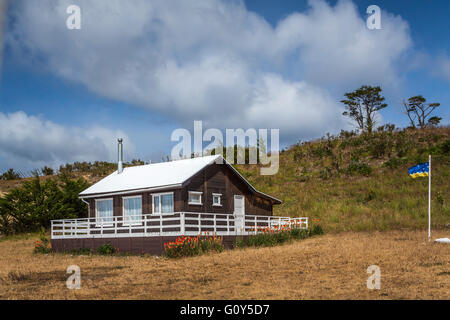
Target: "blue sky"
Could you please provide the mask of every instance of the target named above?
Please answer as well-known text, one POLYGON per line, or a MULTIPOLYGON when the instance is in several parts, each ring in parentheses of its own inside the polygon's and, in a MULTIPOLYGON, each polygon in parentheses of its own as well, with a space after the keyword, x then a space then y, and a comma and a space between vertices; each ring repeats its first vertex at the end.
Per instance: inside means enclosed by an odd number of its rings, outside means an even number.
POLYGON ((341 117, 342 107, 339 102, 343 94, 364 84, 381 85, 389 105, 381 114, 380 123, 394 123, 399 126, 407 126, 407 119, 401 112, 401 101, 413 95, 422 94, 431 102, 440 102, 441 106, 437 113, 449 124, 450 84, 450 23, 447 16, 450 11, 450 3, 446 1, 270 1, 266 0, 226 1, 217 0, 192 2, 188 1, 94 1, 86 0, 60 1, 44 0, 39 2, 19 1, 12 2, 7 13, 8 27, 5 35, 0 94, 0 172, 12 167, 27 170, 45 165, 57 166, 63 162, 104 160, 115 161, 115 138, 125 136, 125 157, 156 161, 169 154, 175 142, 170 141, 171 132, 177 128, 192 129, 194 120, 203 120, 205 128, 279 128, 282 146, 352 127, 341 117), (375 3, 382 9, 381 30, 369 30, 365 27, 366 7, 375 3), (81 7, 82 30, 68 30, 65 25, 68 14, 64 11, 70 3, 81 7))

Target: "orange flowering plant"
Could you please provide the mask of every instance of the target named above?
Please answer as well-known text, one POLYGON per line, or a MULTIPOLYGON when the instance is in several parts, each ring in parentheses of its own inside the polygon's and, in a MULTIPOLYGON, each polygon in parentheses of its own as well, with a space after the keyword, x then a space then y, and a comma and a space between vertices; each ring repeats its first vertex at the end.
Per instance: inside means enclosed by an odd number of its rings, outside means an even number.
POLYGON ((170 258, 176 258, 181 257, 199 255, 211 251, 221 252, 224 248, 222 242, 222 238, 215 235, 209 236, 208 234, 202 235, 201 234, 193 237, 189 236, 180 236, 174 241, 169 242, 164 244, 164 251, 166 256, 170 258))
POLYGON ((50 241, 44 236, 46 235, 41 235, 40 240, 35 241, 34 244, 34 253, 45 253, 43 254, 51 253, 52 250, 50 241))

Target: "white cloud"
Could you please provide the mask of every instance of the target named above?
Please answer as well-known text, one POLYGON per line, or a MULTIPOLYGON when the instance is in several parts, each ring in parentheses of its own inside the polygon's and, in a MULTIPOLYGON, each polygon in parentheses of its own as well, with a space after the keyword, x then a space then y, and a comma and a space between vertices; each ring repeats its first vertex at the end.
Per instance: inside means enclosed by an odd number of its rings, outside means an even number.
POLYGON ((292 13, 273 27, 260 16, 247 10, 242 1, 227 1, 211 0, 187 1, 139 0, 77 1, 81 6, 82 30, 68 30, 65 26, 66 8, 73 0, 42 0, 38 1, 18 1, 13 12, 15 23, 9 37, 8 45, 23 49, 23 58, 38 57, 55 73, 62 77, 82 84, 101 95, 161 112, 191 126, 193 119, 204 120, 209 126, 281 128, 281 136, 301 138, 320 135, 346 126, 338 102, 341 97, 332 97, 324 86, 331 85, 342 89, 363 84, 395 84, 398 80, 395 63, 411 44, 407 22, 383 12, 381 30, 368 30, 355 5, 349 1, 340 1, 333 7, 323 1, 311 1, 309 9, 302 13, 292 13))
POLYGON ((77 161, 94 161, 98 160, 117 161, 117 148, 115 142, 118 137, 123 137, 127 147, 128 154, 133 154, 134 148, 127 135, 120 130, 112 130, 100 127, 83 128, 75 127, 66 127, 44 119, 19 111, 14 113, 5 114, 0 112, 0 162, 4 167, 24 167, 31 168, 46 165, 58 166, 63 163, 77 161))
POLYGON ((310 1, 311 9, 305 13, 292 14, 278 24, 276 31, 279 39, 288 44, 281 47, 298 48, 302 67, 306 73, 306 78, 320 84, 359 84, 363 82, 391 84, 397 82, 395 63, 412 44, 409 33, 409 26, 405 21, 384 11, 382 13, 382 30, 369 30, 366 26, 366 21, 360 16, 356 7, 351 1, 340 1, 334 8, 322 1, 310 1))
POLYGON ((447 55, 441 54, 436 60, 434 67, 435 67, 434 72, 437 75, 441 77, 446 80, 450 81, 450 59, 447 55))

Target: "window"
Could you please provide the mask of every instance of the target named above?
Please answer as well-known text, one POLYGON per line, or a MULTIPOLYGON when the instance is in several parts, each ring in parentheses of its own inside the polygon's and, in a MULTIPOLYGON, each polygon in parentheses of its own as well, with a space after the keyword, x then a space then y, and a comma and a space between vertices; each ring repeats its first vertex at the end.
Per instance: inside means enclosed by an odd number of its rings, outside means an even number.
POLYGON ((169 193, 153 194, 153 213, 156 214, 173 213, 174 211, 174 201, 173 192, 169 193))
POLYGON ((95 201, 96 205, 96 221, 97 225, 106 225, 111 226, 113 223, 113 199, 104 199, 98 200, 98 199, 95 201))
POLYGON ((189 195, 188 204, 193 205, 202 205, 202 192, 193 191, 189 191, 189 195))
POLYGON ((213 206, 222 206, 221 203, 221 198, 222 194, 216 193, 211 194, 213 195, 213 206))
POLYGON ((132 225, 141 224, 142 222, 142 197, 140 196, 134 196, 130 197, 123 197, 123 224, 132 225))

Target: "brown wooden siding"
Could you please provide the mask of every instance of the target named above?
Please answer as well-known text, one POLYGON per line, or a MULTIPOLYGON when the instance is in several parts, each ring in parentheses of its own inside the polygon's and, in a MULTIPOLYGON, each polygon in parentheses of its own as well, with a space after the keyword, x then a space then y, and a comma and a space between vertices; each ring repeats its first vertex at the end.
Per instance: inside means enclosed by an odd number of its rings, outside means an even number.
MULTIPOLYGON (((164 244, 173 241, 178 237, 175 236, 166 236, 162 237, 141 237, 119 238, 97 238, 75 239, 51 239, 52 249, 55 252, 68 252, 72 250, 87 248, 95 251, 102 245, 108 243, 123 253, 142 254, 160 255, 164 253, 164 244)), ((229 249, 233 248, 237 237, 245 238, 248 236, 239 236, 231 235, 222 237, 222 242, 225 248, 229 249)))

